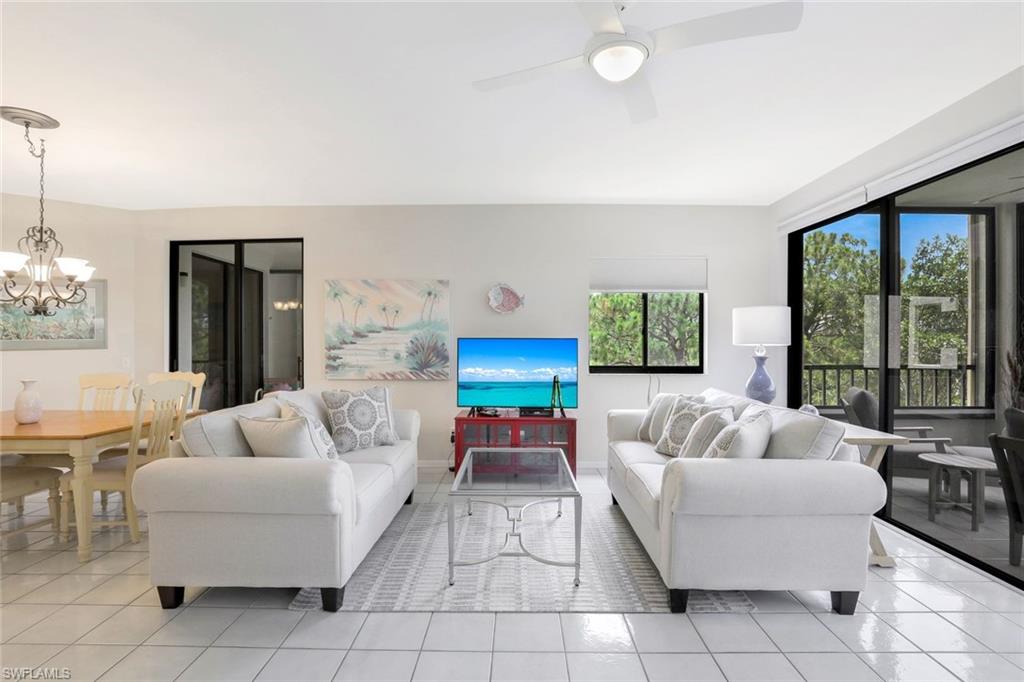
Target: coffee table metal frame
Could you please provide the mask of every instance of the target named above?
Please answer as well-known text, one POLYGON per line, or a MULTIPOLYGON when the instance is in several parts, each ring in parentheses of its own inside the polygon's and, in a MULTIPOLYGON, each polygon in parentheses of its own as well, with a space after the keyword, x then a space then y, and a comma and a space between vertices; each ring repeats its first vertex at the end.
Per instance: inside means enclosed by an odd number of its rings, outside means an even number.
POLYGON ((456 474, 447 499, 448 527, 449 585, 454 585, 454 567, 482 564, 501 557, 528 557, 542 563, 554 566, 575 568, 574 586, 580 586, 580 568, 582 521, 582 497, 563 450, 559 448, 525 448, 472 448, 468 450, 459 469, 456 474), (485 488, 473 489, 459 489, 465 480, 471 487, 473 480, 472 464, 476 455, 496 452, 506 452, 519 454, 555 452, 561 460, 557 476, 568 483, 565 490, 545 490, 537 487, 505 488, 493 489, 493 495, 501 497, 545 498, 532 501, 522 505, 508 505, 488 499, 472 499, 488 495, 490 490, 485 488), (529 508, 543 504, 558 503, 557 517, 562 517, 562 507, 564 498, 572 498, 574 503, 575 559, 571 562, 554 560, 540 556, 528 549, 524 543, 520 526, 523 521, 523 514, 529 508), (507 519, 512 525, 501 548, 495 553, 479 559, 455 560, 455 507, 457 498, 466 498, 468 515, 472 515, 474 501, 478 504, 488 504, 505 509, 507 519), (519 550, 509 549, 514 538, 517 542, 519 550))

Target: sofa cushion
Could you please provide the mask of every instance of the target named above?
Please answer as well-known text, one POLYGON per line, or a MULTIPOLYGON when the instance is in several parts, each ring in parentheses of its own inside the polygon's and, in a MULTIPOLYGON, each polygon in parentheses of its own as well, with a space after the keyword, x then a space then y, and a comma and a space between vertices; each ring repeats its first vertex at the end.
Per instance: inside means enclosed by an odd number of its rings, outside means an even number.
POLYGON ((365 518, 380 504, 388 497, 394 486, 394 477, 391 466, 384 464, 362 462, 350 463, 356 495, 356 523, 365 518))
POLYGON ((711 405, 727 405, 733 408, 733 415, 734 419, 739 419, 745 410, 752 405, 760 403, 751 399, 733 394, 714 388, 709 388, 702 391, 701 395, 705 398, 704 403, 711 405))
POLYGON ((659 393, 654 398, 650 404, 639 428, 638 435, 639 440, 657 443, 661 437, 676 398, 684 397, 693 402, 704 402, 703 396, 698 396, 681 394, 659 393))
POLYGON ((843 424, 823 417, 803 413, 796 410, 771 408, 772 420, 771 436, 763 457, 770 459, 831 459, 844 435, 846 428, 843 424))
POLYGON ((376 447, 353 451, 338 456, 338 458, 351 464, 361 463, 384 464, 391 468, 396 481, 401 479, 406 473, 416 465, 416 461, 411 441, 399 441, 393 445, 376 447))
POLYGON ((677 455, 684 458, 702 457, 722 430, 734 422, 732 411, 725 409, 718 409, 703 415, 696 421, 691 429, 677 455))
POLYGON ((723 458, 762 459, 771 436, 772 422, 771 412, 767 410, 761 410, 747 415, 740 420, 722 430, 716 438, 704 456, 708 458, 723 458))
POLYGON ((675 401, 666 423, 665 429, 655 447, 656 451, 664 455, 677 456, 696 421, 702 416, 713 411, 727 411, 729 406, 716 406, 690 401, 687 396, 679 396, 675 401))
POLYGON ((323 442, 311 424, 312 420, 302 416, 297 416, 286 418, 254 418, 239 416, 238 421, 245 437, 255 457, 282 457, 330 459, 328 444, 323 442))
POLYGON ((630 466, 626 471, 625 485, 627 489, 639 504, 654 527, 659 527, 661 491, 662 487, 662 478, 665 469, 664 465, 649 463, 638 463, 630 466))
POLYGON ((327 408, 320 396, 313 392, 305 390, 299 390, 297 391, 277 391, 266 394, 266 397, 275 399, 282 403, 286 401, 295 405, 314 415, 327 427, 330 425, 327 408))
POLYGON ((663 465, 672 459, 657 453, 652 444, 641 441, 614 441, 609 444, 609 467, 618 473, 621 478, 625 481, 625 473, 629 466, 639 463, 650 463, 663 465))
POLYGON ((186 421, 182 429, 182 445, 188 455, 196 457, 252 457, 253 453, 241 430, 237 417, 241 416, 256 418, 279 417, 280 409, 276 400, 264 399, 254 403, 250 403, 205 414, 186 421))

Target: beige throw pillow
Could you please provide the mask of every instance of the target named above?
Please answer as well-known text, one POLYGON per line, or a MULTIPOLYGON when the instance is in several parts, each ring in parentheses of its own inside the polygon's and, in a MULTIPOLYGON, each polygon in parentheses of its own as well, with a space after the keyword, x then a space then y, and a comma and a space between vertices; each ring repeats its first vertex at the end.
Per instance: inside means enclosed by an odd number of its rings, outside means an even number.
POLYGON ((329 459, 328 449, 305 418, 300 416, 288 418, 252 418, 240 416, 236 419, 255 457, 277 457, 329 459))
POLYGON ((688 396, 678 396, 675 401, 668 416, 664 430, 655 447, 656 452, 673 457, 677 456, 692 428, 698 419, 709 412, 730 410, 727 406, 710 406, 690 400, 688 396))
POLYGON ((291 401, 282 398, 278 400, 281 404, 281 418, 287 418, 300 417, 306 419, 309 426, 326 451, 327 458, 334 459, 338 457, 338 452, 330 434, 323 422, 315 415, 291 401))
POLYGON ((700 417, 694 424, 681 448, 676 456, 684 458, 697 458, 702 457, 722 430, 734 423, 731 410, 715 410, 700 417))
POLYGON ((749 415, 745 415, 742 419, 722 430, 716 437, 704 455, 705 458, 743 458, 756 459, 763 458, 771 436, 772 422, 772 415, 767 409, 749 415))
POLYGON ((638 439, 642 441, 657 443, 663 434, 668 417, 673 407, 676 398, 683 397, 693 402, 704 403, 704 396, 694 395, 659 393, 654 398, 649 406, 638 431, 638 439))

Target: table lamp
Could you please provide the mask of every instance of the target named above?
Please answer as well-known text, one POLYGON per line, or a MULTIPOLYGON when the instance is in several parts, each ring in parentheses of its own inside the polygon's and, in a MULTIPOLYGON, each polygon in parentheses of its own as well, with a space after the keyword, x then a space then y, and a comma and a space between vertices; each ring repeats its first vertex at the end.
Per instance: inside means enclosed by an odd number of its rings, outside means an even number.
POLYGON ((754 346, 755 369, 746 384, 745 394, 749 398, 770 404, 777 394, 774 382, 765 368, 767 357, 766 346, 788 346, 791 342, 791 312, 788 306, 754 306, 733 308, 733 344, 739 346, 754 346))

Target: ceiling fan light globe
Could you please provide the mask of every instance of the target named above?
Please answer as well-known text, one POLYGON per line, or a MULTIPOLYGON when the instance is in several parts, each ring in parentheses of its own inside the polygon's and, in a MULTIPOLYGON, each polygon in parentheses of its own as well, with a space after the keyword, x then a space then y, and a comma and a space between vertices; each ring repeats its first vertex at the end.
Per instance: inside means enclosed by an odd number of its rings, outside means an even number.
POLYGON ((648 51, 642 44, 631 41, 623 41, 604 45, 596 49, 590 56, 590 62, 592 67, 599 76, 610 82, 623 82, 638 72, 648 57, 648 51))

